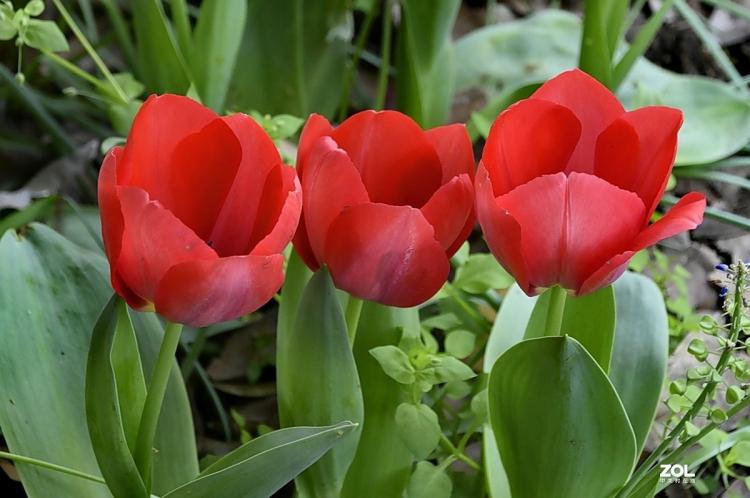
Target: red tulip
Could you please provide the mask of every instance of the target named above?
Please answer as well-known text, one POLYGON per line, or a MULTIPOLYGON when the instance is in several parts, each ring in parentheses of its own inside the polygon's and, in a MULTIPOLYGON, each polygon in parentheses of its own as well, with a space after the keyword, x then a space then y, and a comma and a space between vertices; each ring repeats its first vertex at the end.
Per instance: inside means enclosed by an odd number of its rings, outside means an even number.
POLYGON ((706 199, 700 193, 691 193, 683 197, 666 215, 650 226, 649 222, 664 192, 674 161, 682 115, 678 109, 656 106, 626 112, 613 94, 591 77, 576 69, 562 74, 546 83, 530 97, 505 110, 494 123, 486 143, 476 179, 478 217, 491 251, 527 294, 532 295, 557 284, 581 296, 610 284, 624 272, 631 257, 637 252, 675 234, 694 228, 702 222, 706 199))
POLYGON ((150 97, 136 115, 126 146, 113 148, 106 156, 100 173, 98 186, 103 236, 114 289, 135 309, 154 309, 171 321, 200 326, 235 318, 254 311, 270 299, 280 287, 283 279, 281 252, 293 237, 301 211, 301 188, 293 169, 284 165, 271 139, 250 117, 242 114, 220 117, 187 97, 165 95, 150 97))
POLYGON ((305 198, 301 223, 294 240, 295 248, 311 269, 327 264, 336 286, 358 297, 394 306, 407 307, 424 302, 439 290, 449 274, 449 258, 467 238, 474 224, 472 179, 474 166, 471 142, 463 125, 449 125, 424 131, 406 115, 393 111, 365 111, 352 116, 335 129, 320 115, 311 115, 303 131, 298 152, 297 168, 305 198))

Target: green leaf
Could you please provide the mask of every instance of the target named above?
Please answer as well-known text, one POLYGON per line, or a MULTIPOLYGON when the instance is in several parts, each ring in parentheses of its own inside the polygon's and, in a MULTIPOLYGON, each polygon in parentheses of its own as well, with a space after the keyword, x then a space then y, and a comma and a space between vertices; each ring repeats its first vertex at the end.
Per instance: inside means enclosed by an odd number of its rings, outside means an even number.
POLYGON ((607 19, 607 3, 599 0, 585 0, 584 5, 583 33, 581 39, 581 50, 578 66, 584 71, 597 79, 605 86, 609 86, 611 82, 611 52, 608 40, 607 19))
POLYGON ((410 479, 407 494, 408 498, 450 498, 453 489, 453 485, 450 478, 443 468, 438 467, 427 461, 423 461, 418 463, 410 479))
POLYGON ((45 5, 43 0, 31 0, 24 6, 24 12, 31 16, 37 16, 41 14, 45 9, 45 5))
MULTIPOLYGON (((86 362, 93 324, 112 292, 105 260, 101 254, 74 245, 46 226, 34 224, 24 230, 23 237, 9 230, 0 241, 0 328, 0 403, 0 425, 12 452, 31 456, 95 475, 100 474, 90 440, 86 422, 84 392, 86 362)), ((157 435, 153 492, 162 494, 194 477, 199 472, 190 408, 185 390, 175 364, 166 395, 157 435)), ((110 496, 105 487, 23 464, 18 467, 26 492, 31 496, 110 496)), ((162 330, 154 314, 133 315, 145 374, 150 375, 160 345, 162 330)))
POLYGON ((133 26, 135 31, 138 77, 147 87, 150 92, 184 94, 190 83, 181 54, 160 0, 132 0, 131 5, 131 11, 137 14, 133 16, 133 26))
POLYGON ((417 308, 392 308, 364 301, 353 349, 362 388, 365 411, 364 423, 355 459, 348 471, 340 498, 361 498, 365 496, 392 497, 402 496, 408 482, 413 456, 401 440, 396 429, 395 415, 396 407, 406 400, 406 389, 385 374, 377 360, 370 354, 371 350, 382 346, 398 344, 402 333, 412 336, 419 333, 419 316, 417 308))
POLYGON ((436 383, 440 383, 467 380, 476 376, 475 372, 468 365, 454 357, 448 356, 442 356, 436 358, 431 362, 431 366, 434 370, 434 375, 436 383))
POLYGON ((350 421, 326 427, 300 427, 277 430, 252 440, 212 464, 203 471, 198 478, 166 494, 163 498, 268 498, 305 469, 316 461, 345 436, 358 426, 350 421))
POLYGON ((21 32, 21 38, 24 44, 42 51, 59 52, 68 51, 69 47, 66 39, 55 22, 31 19, 21 32))
POLYGON ((614 285, 617 310, 617 324, 609 376, 625 408, 635 433, 638 451, 642 448, 648 434, 657 409, 666 372, 669 340, 669 334, 666 311, 661 291, 656 284, 647 277, 627 271, 614 285))
POLYGON ((503 299, 492 327, 488 341, 484 357, 483 372, 489 373, 498 357, 510 348, 522 340, 538 297, 529 297, 522 291, 518 285, 514 284, 503 299))
MULTIPOLYGON (((613 288, 609 286, 593 293, 581 297, 567 296, 562 320, 561 333, 569 335, 581 343, 605 371, 608 371, 613 347, 616 318, 615 298, 613 288)), ((546 292, 538 299, 525 332, 525 338, 532 338, 544 336, 550 298, 550 293, 546 292)))
POLYGON ((725 458, 725 463, 729 466, 737 464, 746 467, 750 467, 750 441, 739 441, 735 446, 733 446, 725 458))
POLYGON ((242 39, 248 2, 244 0, 208 0, 201 3, 200 11, 194 34, 194 50, 192 54, 194 81, 202 100, 203 104, 219 112, 224 112, 224 105, 242 39))
MULTIPOLYGON (((130 425, 128 436, 125 432, 123 416, 118 391, 118 385, 110 356, 112 351, 115 338, 125 326, 125 321, 129 322, 124 302, 115 295, 103 310, 93 330, 87 365, 86 380, 86 416, 93 449, 108 488, 116 498, 139 497, 149 497, 148 493, 136 466, 131 450, 140 418, 140 413, 136 413, 135 426, 130 425)), ((145 392, 141 392, 140 396, 141 410, 145 392)), ((127 380, 122 379, 123 388, 127 380)))
POLYGON ((254 110, 272 115, 286 113, 298 116, 305 116, 314 111, 330 117, 338 105, 342 91, 344 70, 351 30, 347 29, 351 21, 347 0, 297 0, 293 1, 249 1, 243 38, 234 73, 230 87, 227 109, 254 110))
POLYGON ((459 0, 437 0, 429 3, 417 0, 406 0, 402 2, 402 17, 397 50, 397 65, 396 92, 398 108, 411 116, 424 127, 432 127, 446 123, 449 117, 454 78, 453 47, 451 32, 460 4, 459 0))
POLYGON ((16 35, 18 31, 17 28, 11 19, 0 17, 0 41, 5 41, 13 39, 16 35))
POLYGON ((428 405, 406 402, 400 404, 396 410, 395 417, 396 425, 400 438, 416 458, 421 459, 427 458, 437 446, 440 440, 441 430, 437 415, 428 405))
POLYGON ((369 352, 377 361, 380 365, 384 373, 401 384, 412 384, 415 380, 415 374, 414 367, 412 366, 406 353, 396 346, 387 345, 374 348, 369 352))
POLYGON ((488 393, 490 419, 513 495, 532 498, 549 496, 549 489, 555 489, 555 498, 609 496, 623 484, 632 470, 636 454, 635 438, 626 414, 614 388, 603 371, 581 344, 571 337, 555 336, 523 341, 507 351, 497 360, 490 375, 488 393), (544 469, 544 479, 539 478, 540 469, 544 469))
POLYGON ((445 348, 447 353, 457 358, 466 358, 474 351, 475 347, 476 338, 475 334, 470 331, 458 329, 447 334, 445 341, 445 348))
MULTIPOLYGON (((343 312, 329 273, 326 269, 321 269, 314 275, 305 288, 298 307, 296 320, 288 338, 290 343, 282 364, 292 366, 292 371, 283 375, 284 384, 277 383, 280 419, 283 427, 300 426, 322 426, 345 420, 361 423, 363 419, 363 404, 357 371, 350 344, 343 312)), ((356 430, 350 433, 329 452, 297 479, 297 488, 303 496, 336 496, 339 492, 347 469, 353 460, 360 432, 356 430)))
POLYGON ((491 289, 505 289, 514 283, 513 277, 508 274, 500 265, 492 254, 482 253, 477 253, 469 256, 468 261, 458 268, 453 284, 455 287, 471 294, 482 294, 491 289))

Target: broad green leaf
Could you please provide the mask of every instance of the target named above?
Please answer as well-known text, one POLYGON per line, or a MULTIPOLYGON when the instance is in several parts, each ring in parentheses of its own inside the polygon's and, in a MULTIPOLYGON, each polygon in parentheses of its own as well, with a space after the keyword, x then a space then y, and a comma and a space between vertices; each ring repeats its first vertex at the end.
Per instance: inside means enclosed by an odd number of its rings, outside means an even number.
POLYGON ((465 363, 458 359, 451 356, 441 356, 432 360, 431 367, 434 371, 434 379, 435 383, 442 383, 447 382, 462 381, 470 379, 476 376, 475 372, 465 363))
POLYGON ((411 364, 409 358, 405 352, 396 346, 388 345, 374 348, 369 352, 378 362, 384 373, 401 384, 412 384, 415 380, 415 369, 411 364))
MULTIPOLYGON (((149 494, 135 464, 129 445, 133 445, 133 428, 136 434, 138 429, 139 414, 136 414, 135 427, 130 426, 130 438, 125 434, 123 415, 118 394, 118 386, 111 357, 115 337, 125 326, 125 321, 129 322, 124 302, 115 295, 104 308, 94 328, 87 362, 86 383, 86 415, 92 446, 107 486, 115 498, 148 497, 149 494)), ((139 401, 142 409, 143 395, 142 391, 139 401)), ((123 387, 126 379, 122 379, 123 387)))
POLYGON ((357 424, 350 422, 342 422, 335 425, 324 427, 300 427, 277 430, 252 440, 215 462, 203 471, 198 478, 166 494, 163 498, 268 498, 305 469, 315 462, 346 435, 356 428, 357 424))
MULTIPOLYGON (((616 315, 615 296, 612 285, 581 297, 567 295, 560 334, 567 334, 579 341, 597 361, 604 371, 608 371, 612 352, 615 331, 616 315)), ((550 294, 547 292, 538 299, 525 332, 525 338, 543 337, 546 324, 550 294)))
POLYGON ((436 466, 429 462, 424 461, 418 463, 410 479, 407 494, 408 498, 450 498, 453 487, 452 482, 445 470, 436 466))
MULTIPOLYGON (((0 241, 0 328, 0 409, 0 425, 12 452, 45 460, 96 475, 100 474, 90 442, 85 413, 84 390, 86 364, 93 325, 112 292, 105 260, 101 254, 84 249, 68 241, 45 225, 33 224, 19 233, 7 231, 0 241)), ((187 395, 175 364, 168 388, 157 434, 154 481, 154 493, 162 494, 196 476, 198 468, 191 415, 187 395)), ((22 464, 18 468, 27 493, 31 498, 55 496, 111 497, 103 486, 22 464)), ((133 315, 145 375, 148 379, 159 348, 162 330, 154 314, 138 314, 133 315)))
POLYGON ((510 287, 514 282, 513 278, 500 265, 492 254, 484 253, 477 253, 469 256, 468 260, 457 269, 453 285, 457 288, 469 293, 476 294, 482 294, 491 289, 504 289, 510 287))
POLYGON ((55 23, 51 21, 47 21, 31 19, 25 27, 21 30, 23 42, 27 45, 42 51, 59 52, 69 51, 69 47, 66 38, 55 23))
POLYGON ((194 48, 191 58, 193 65, 194 82, 204 104, 218 112, 223 112, 225 102, 244 30, 247 7, 247 0, 208 0, 201 3, 200 11, 194 34, 194 48))
MULTIPOLYGON (((284 427, 299 426, 325 426, 344 420, 363 423, 363 404, 357 371, 350 344, 343 312, 329 273, 326 269, 321 269, 314 275, 305 288, 298 306, 296 321, 290 331, 289 344, 283 364, 291 366, 292 370, 283 376, 284 384, 278 383, 280 421, 284 427)), ((360 432, 356 430, 350 433, 327 454, 300 476, 296 481, 299 492, 304 496, 338 496, 347 469, 353 460, 360 432)))
MULTIPOLYGON (((528 84, 541 83, 565 70, 576 66, 579 52, 581 33, 581 22, 577 15, 557 10, 546 10, 518 21, 489 26, 473 31, 456 42, 456 92, 463 92, 473 88, 481 91, 489 102, 506 93, 528 84)), ((651 104, 665 105, 680 108, 684 114, 684 123, 680 131, 677 164, 705 164, 732 155, 750 142, 750 102, 740 93, 727 84, 717 80, 674 73, 661 68, 643 58, 639 58, 619 90, 618 95, 628 109, 651 104)))
POLYGON ((458 358, 466 358, 474 351, 476 340, 475 334, 466 330, 459 329, 449 332, 445 339, 445 348, 447 353, 458 358))
POLYGON ((182 94, 186 91, 189 85, 189 79, 185 71, 185 66, 170 24, 167 19, 161 0, 132 0, 131 9, 135 14, 133 18, 133 26, 135 31, 138 77, 147 87, 149 92, 164 93, 168 92, 182 94))
POLYGON ((399 404, 407 400, 405 389, 398 383, 386 375, 378 362, 370 353, 372 349, 381 346, 398 344, 403 331, 408 335, 419 334, 419 317, 417 308, 392 308, 365 301, 362 309, 353 349, 362 388, 365 412, 364 423, 355 459, 348 471, 340 498, 360 498, 365 496, 392 497, 401 496, 407 485, 413 457, 398 435, 396 428, 395 412, 399 404))
POLYGON ((237 60, 242 61, 235 66, 226 108, 244 111, 253 110, 274 115, 284 113, 305 117, 312 111, 331 117, 341 97, 347 48, 351 35, 351 19, 346 0, 307 0, 283 1, 249 0, 243 39, 237 60))
POLYGON ((607 497, 624 484, 632 469, 636 455, 635 438, 623 406, 607 376, 581 344, 571 337, 555 336, 526 340, 505 352, 495 363, 489 379, 488 402, 490 419, 513 495, 526 498, 548 497, 552 488, 556 498, 607 497), (538 475, 543 468, 544 479, 538 475))
POLYGON ((399 109, 410 115, 424 127, 432 127, 443 124, 448 120, 454 79, 453 47, 451 32, 460 4, 459 0, 437 0, 429 3, 417 0, 406 0, 401 3, 403 9, 397 51, 397 70, 396 87, 397 101, 399 109))
POLYGON ((725 458, 725 462, 728 466, 735 465, 740 465, 746 467, 750 467, 750 441, 741 441, 731 448, 731 449, 725 458))
POLYGON ((643 445, 648 434, 657 409, 666 372, 669 338, 669 332, 664 302, 661 292, 654 282, 642 275, 626 272, 614 285, 617 310, 617 324, 609 376, 625 408, 634 431, 639 452, 643 445))
POLYGON ((510 348, 523 339, 525 331, 538 297, 529 297, 522 291, 518 285, 514 284, 503 298, 490 334, 486 348, 484 357, 483 372, 489 373, 498 357, 510 348))
POLYGON ((440 440, 441 430, 437 415, 429 406, 422 404, 416 404, 409 402, 404 402, 397 407, 395 415, 396 427, 403 442, 417 459, 426 459, 437 446, 440 440))

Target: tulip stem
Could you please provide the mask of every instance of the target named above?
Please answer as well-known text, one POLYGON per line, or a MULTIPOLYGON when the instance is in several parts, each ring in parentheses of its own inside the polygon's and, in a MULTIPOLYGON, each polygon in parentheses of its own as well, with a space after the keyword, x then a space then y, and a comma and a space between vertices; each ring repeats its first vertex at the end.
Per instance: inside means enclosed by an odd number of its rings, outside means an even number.
POLYGON ((547 317, 545 325, 545 336, 556 336, 561 335, 562 322, 564 313, 566 298, 566 292, 561 286, 555 286, 546 291, 549 293, 550 297, 547 313, 547 317))
POLYGON ((176 351, 179 344, 182 324, 168 322, 164 334, 158 357, 154 367, 139 426, 134 455, 135 462, 147 488, 150 492, 152 479, 152 467, 153 445, 160 413, 176 351))
POLYGON ((62 466, 45 461, 25 456, 0 451, 0 459, 12 461, 17 463, 34 465, 43 468, 77 477, 105 485, 105 481, 100 477, 89 474, 70 468, 62 466))
POLYGON ((350 295, 348 301, 345 314, 347 328, 350 344, 353 345, 355 338, 363 303, 363 300, 350 295))

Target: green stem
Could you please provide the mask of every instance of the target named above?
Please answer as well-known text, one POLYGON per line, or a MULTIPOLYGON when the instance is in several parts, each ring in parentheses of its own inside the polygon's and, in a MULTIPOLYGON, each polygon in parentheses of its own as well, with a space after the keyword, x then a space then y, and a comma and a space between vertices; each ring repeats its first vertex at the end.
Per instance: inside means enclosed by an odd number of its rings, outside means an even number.
POLYGON ((348 301, 345 316, 348 334, 349 336, 350 344, 354 343, 355 338, 363 303, 363 300, 350 295, 348 301))
POLYGON ((101 484, 105 484, 105 482, 102 478, 73 469, 57 465, 49 462, 15 454, 0 451, 0 459, 4 459, 20 463, 30 464, 39 467, 81 478, 101 484))
POLYGON ((127 63, 128 67, 134 67, 136 63, 135 47, 127 24, 120 11, 120 7, 116 0, 102 0, 102 3, 111 21, 118 43, 118 47, 121 49, 127 63))
MULTIPOLYGON (((626 484, 618 494, 617 497, 628 497, 627 493, 636 487, 652 474, 654 465, 662 455, 680 435, 685 425, 697 415, 704 406, 706 401, 719 383, 714 378, 721 379, 723 374, 732 355, 733 346, 737 341, 741 330, 744 305, 742 293, 745 287, 746 270, 744 264, 739 264, 735 282, 735 291, 729 340, 721 354, 715 368, 717 375, 711 377, 700 394, 691 407, 662 442, 637 469, 626 484)), ((665 460, 672 462, 712 429, 717 424, 709 423, 699 434, 687 440, 667 456, 665 460)), ((728 418, 737 413, 738 408, 750 402, 750 396, 727 412, 728 418)))
POLYGON ((441 444, 457 459, 462 461, 472 468, 478 471, 481 471, 481 466, 474 460, 460 451, 456 447, 445 435, 441 433, 441 444))
POLYGON ((96 51, 77 25, 70 14, 60 0, 52 0, 55 6, 71 29, 76 37, 102 73, 113 88, 123 103, 128 103, 128 98, 107 67, 96 51))
POLYGON ((350 100, 351 87, 354 79, 354 75, 359 63, 364 46, 373 24, 378 7, 379 2, 375 0, 367 14, 361 30, 358 35, 357 40, 352 58, 348 61, 341 101, 339 109, 338 118, 339 123, 346 118, 350 100))
POLYGON ((114 91, 112 87, 98 79, 69 61, 61 57, 50 51, 42 50, 42 52, 47 58, 72 74, 86 81, 98 89, 115 99, 119 100, 119 96, 114 91))
POLYGON ((546 291, 550 293, 550 299, 545 326, 545 336, 557 336, 561 335, 562 322, 564 313, 566 298, 567 295, 565 290, 559 286, 555 286, 546 291))
POLYGON ((182 324, 168 323, 164 333, 164 336, 148 390, 139 427, 134 454, 134 460, 148 490, 151 488, 151 480, 153 446, 156 430, 161 409, 176 351, 179 344, 182 324))
POLYGON ((383 27, 381 47, 381 62, 378 77, 378 81, 375 104, 374 106, 375 110, 381 110, 384 108, 390 65, 391 40, 392 36, 392 20, 393 0, 386 0, 384 4, 383 21, 383 27))

